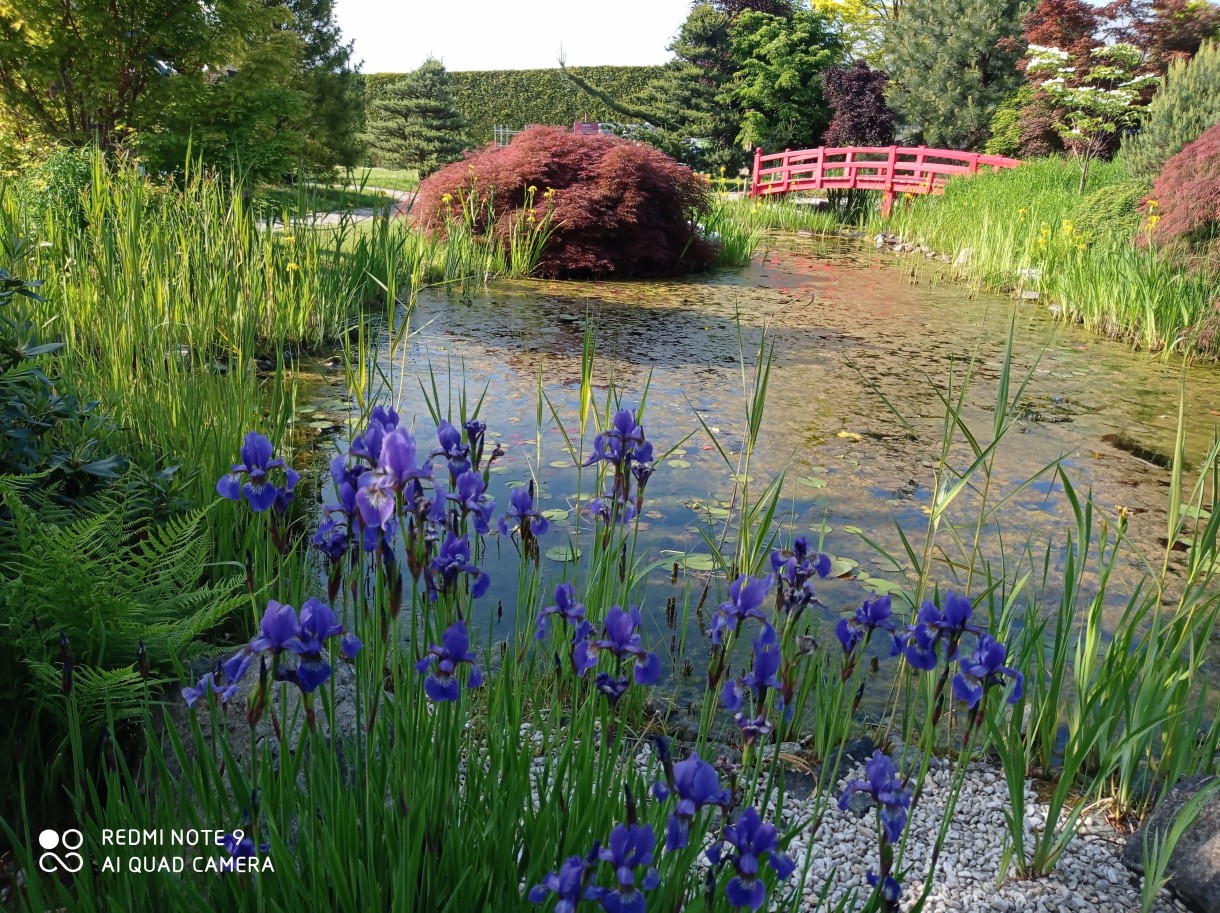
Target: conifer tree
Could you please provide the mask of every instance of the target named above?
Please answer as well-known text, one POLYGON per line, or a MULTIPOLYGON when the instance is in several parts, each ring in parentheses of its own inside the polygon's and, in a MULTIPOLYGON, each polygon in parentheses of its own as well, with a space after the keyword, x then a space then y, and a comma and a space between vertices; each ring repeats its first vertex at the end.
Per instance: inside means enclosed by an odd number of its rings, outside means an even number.
POLYGON ((429 58, 421 67, 386 87, 384 93, 371 103, 368 114, 367 140, 370 159, 377 165, 395 168, 417 168, 422 178, 443 165, 458 159, 470 145, 466 122, 457 108, 451 93, 449 75, 440 61, 429 58))
POLYGON ((1021 33, 1020 17, 1025 5, 1019 0, 908 0, 887 23, 883 51, 884 67, 895 85, 889 98, 910 132, 930 145, 961 149, 975 149, 986 140, 990 121, 998 105, 1015 89, 1021 78, 1015 64, 1020 54, 1010 42, 1021 33))
POLYGON ((1134 176, 1155 176, 1168 159, 1220 120, 1220 45, 1208 41, 1191 60, 1177 60, 1173 62, 1147 109, 1141 129, 1137 134, 1124 138, 1120 152, 1120 161, 1134 176))

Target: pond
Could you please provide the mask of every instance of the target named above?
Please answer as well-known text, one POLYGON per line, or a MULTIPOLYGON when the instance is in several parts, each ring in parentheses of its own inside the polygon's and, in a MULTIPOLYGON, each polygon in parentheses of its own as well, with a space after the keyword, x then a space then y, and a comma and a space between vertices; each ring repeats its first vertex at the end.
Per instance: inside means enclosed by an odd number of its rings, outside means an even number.
MULTIPOLYGON (((634 407, 648 386, 643 425, 660 452, 679 447, 650 480, 641 530, 642 559, 659 565, 649 579, 645 618, 655 646, 673 642, 665 611, 667 597, 697 594, 707 576, 699 558, 672 584, 673 556, 709 552, 705 534, 718 539, 736 483, 720 451, 735 459, 745 440, 745 392, 764 332, 774 348, 764 419, 748 474, 754 498, 778 472, 784 472, 785 536, 824 534, 823 550, 841 560, 835 570, 848 576, 822 582, 823 622, 874 594, 911 586, 914 576, 897 528, 919 549, 927 528, 946 409, 934 391, 953 383, 955 397, 972 358, 975 366, 960 414, 985 444, 991 439, 996 392, 1011 323, 1014 341, 1012 390, 1033 369, 1017 407, 1018 419, 997 452, 990 501, 1011 497, 981 539, 982 555, 998 565, 1002 549, 1010 580, 1020 559, 1039 568, 1048 542, 1054 546, 1042 606, 1054 610, 1063 549, 1076 521, 1050 466, 1058 460, 1081 495, 1091 491, 1100 516, 1113 520, 1125 508, 1132 556, 1117 569, 1108 591, 1112 612, 1120 611, 1144 572, 1138 554, 1158 569, 1164 550, 1169 471, 1146 458, 1173 453, 1181 364, 1141 354, 1053 321, 1042 304, 982 295, 923 274, 908 261, 845 240, 785 237, 746 269, 668 282, 497 282, 468 304, 437 290, 421 293, 411 320, 411 340, 382 365, 392 401, 423 443, 433 439, 423 388, 433 385, 456 406, 462 387, 472 402, 487 388, 480 416, 507 451, 492 477, 498 512, 507 506, 509 486, 537 477, 545 510, 561 511, 541 547, 560 558, 577 514, 577 471, 558 424, 539 400, 539 383, 565 426, 575 436, 585 324, 596 331, 598 395, 611 377, 625 404, 634 407), (887 551, 886 558, 861 541, 861 531, 887 551)), ((495 639, 510 636, 516 621, 515 550, 493 540, 486 563, 494 584, 480 602, 495 639)), ((1220 372, 1210 366, 1190 367, 1187 394, 1188 456, 1196 463, 1209 445, 1220 399, 1220 372)), ((980 494, 967 489, 949 514, 967 550, 972 542, 980 494)), ((966 581, 957 563, 968 556, 949 549, 938 553, 934 582, 960 590, 966 581)), ((960 443, 950 460, 960 470, 972 460, 960 443)), ((554 580, 565 572, 559 560, 543 558, 554 580)), ((971 594, 983 589, 976 573, 971 594)))

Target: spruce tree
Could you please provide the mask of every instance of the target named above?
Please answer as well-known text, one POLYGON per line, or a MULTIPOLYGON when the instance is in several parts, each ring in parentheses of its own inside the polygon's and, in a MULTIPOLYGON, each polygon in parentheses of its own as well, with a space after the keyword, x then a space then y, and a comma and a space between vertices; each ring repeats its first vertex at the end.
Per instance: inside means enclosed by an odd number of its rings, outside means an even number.
POLYGON ((370 159, 377 165, 394 168, 417 168, 422 178, 445 164, 457 160, 470 145, 467 135, 467 124, 456 106, 451 93, 449 75, 440 61, 430 58, 421 67, 387 86, 381 96, 371 103, 368 114, 367 140, 370 159))
POLYGON ((1123 139, 1119 160, 1133 176, 1154 177, 1169 158, 1220 120, 1220 45, 1209 42, 1203 44, 1196 56, 1188 60, 1175 60, 1148 107, 1139 133, 1123 139))
POLYGON ((1020 18, 1025 6, 1020 0, 908 0, 887 24, 883 50, 884 65, 894 84, 889 98, 910 132, 930 145, 959 149, 976 149, 987 139, 988 127, 998 105, 1018 86, 1021 76, 1015 65, 1020 54, 1012 40, 1021 34, 1020 18))

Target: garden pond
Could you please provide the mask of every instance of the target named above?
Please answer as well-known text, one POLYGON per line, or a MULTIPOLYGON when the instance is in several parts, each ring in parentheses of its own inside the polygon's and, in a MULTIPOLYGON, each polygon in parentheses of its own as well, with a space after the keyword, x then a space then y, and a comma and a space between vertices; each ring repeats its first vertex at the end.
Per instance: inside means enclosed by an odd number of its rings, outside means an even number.
MULTIPOLYGON (((920 261, 903 260, 844 239, 784 237, 746 269, 673 281, 498 281, 466 303, 442 290, 422 290, 410 318, 411 338, 380 363, 390 400, 423 442, 433 437, 426 400, 434 386, 457 420, 462 389, 471 403, 487 390, 478 414, 507 453, 494 465, 491 490, 501 512, 511 487, 535 477, 551 527, 541 546, 550 577, 561 580, 578 516, 578 469, 551 406, 575 442, 586 324, 596 333, 595 398, 612 382, 624 404, 634 408, 648 388, 642 424, 660 454, 676 447, 648 484, 637 559, 650 564, 644 625, 657 648, 667 642, 676 669, 682 647, 666 602, 676 596, 679 618, 697 603, 712 566, 708 541, 718 542, 743 480, 752 499, 783 471, 783 541, 804 533, 836 559, 834 575, 819 586, 824 623, 876 592, 897 594, 916 579, 896 528, 919 550, 928 524, 946 410, 935 389, 957 391, 974 359, 961 417, 985 445, 992 438, 993 413, 1011 325, 1013 338, 1012 391, 1033 371, 1015 409, 1016 421, 998 451, 988 500, 993 504, 1010 497, 981 537, 981 553, 1012 580, 1021 560, 1039 582, 1047 543, 1053 546, 1042 606, 1054 611, 1064 546, 1077 524, 1052 465, 1058 460, 1080 494, 1091 492, 1100 516, 1113 521, 1125 510, 1130 551, 1112 576, 1106 596, 1118 614, 1148 567, 1159 568, 1163 557, 1170 474, 1164 464, 1173 451, 1181 381, 1181 361, 1145 355, 1055 322, 1040 303, 979 294, 940 279, 920 261), (746 438, 748 389, 763 333, 775 347, 762 426, 745 478, 726 465, 721 449, 735 462, 746 438), (883 555, 862 540, 861 532, 887 552, 883 555)), ((493 576, 479 627, 496 639, 509 637, 516 622, 516 554, 513 544, 493 537, 483 564, 493 576)), ((1189 369, 1186 395, 1187 457, 1197 464, 1210 444, 1220 401, 1220 370, 1201 364, 1189 369)), ((943 588, 962 588, 981 495, 970 488, 954 504, 946 521, 957 525, 963 551, 940 550, 932 580, 943 588)), ((348 398, 340 369, 323 376, 310 425, 324 429, 348 398)), ((951 450, 951 463, 961 471, 973 459, 964 442, 951 450)), ((593 471, 585 469, 582 486, 589 495, 593 471)), ((723 597, 711 590, 707 612, 723 597)), ((983 589, 977 572, 970 592, 983 589)))

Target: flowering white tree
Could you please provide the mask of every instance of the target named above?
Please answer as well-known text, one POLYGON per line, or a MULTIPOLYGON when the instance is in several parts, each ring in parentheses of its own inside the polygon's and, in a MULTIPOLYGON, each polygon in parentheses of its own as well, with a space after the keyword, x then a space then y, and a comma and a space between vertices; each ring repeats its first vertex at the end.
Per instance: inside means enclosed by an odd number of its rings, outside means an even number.
POLYGON ((1050 76, 1039 86, 1054 97, 1068 114, 1055 126, 1066 143, 1080 158, 1082 170, 1080 190, 1084 191, 1090 161, 1106 147, 1110 138, 1120 130, 1138 123, 1142 110, 1141 91, 1156 82, 1156 76, 1140 76, 1135 74, 1142 62, 1142 52, 1133 45, 1120 43, 1094 49, 1091 54, 1093 63, 1085 73, 1078 73, 1065 50, 1035 45, 1029 45, 1027 73, 1036 76, 1050 76))

